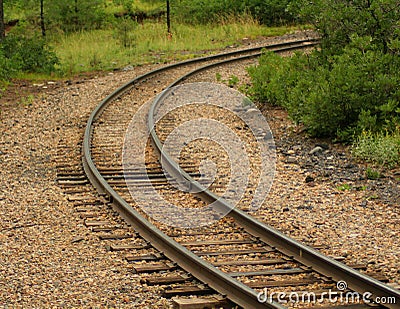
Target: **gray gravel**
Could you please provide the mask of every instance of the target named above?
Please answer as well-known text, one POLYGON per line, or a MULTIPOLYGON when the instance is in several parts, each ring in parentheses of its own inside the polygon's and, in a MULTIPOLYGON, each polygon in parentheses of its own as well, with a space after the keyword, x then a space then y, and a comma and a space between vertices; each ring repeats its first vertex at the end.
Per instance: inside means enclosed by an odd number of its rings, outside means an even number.
MULTIPOLYGON (((139 275, 134 275, 121 255, 109 252, 88 229, 56 183, 57 145, 64 139, 80 139, 89 113, 101 99, 126 81, 154 67, 140 67, 130 71, 111 74, 88 80, 76 80, 60 85, 49 87, 36 96, 31 105, 25 105, 9 102, 1 106, 0 165, 0 307, 44 308, 55 307, 119 307, 162 308, 169 305, 159 297, 159 290, 141 285, 139 275), (75 243, 76 237, 84 239, 75 243)), ((313 155, 308 154, 317 145, 317 141, 307 140, 287 118, 285 113, 277 108, 265 113, 273 130, 279 150, 278 173, 272 191, 263 211, 258 213, 268 223, 307 243, 327 245, 326 253, 347 256, 346 263, 368 262, 371 270, 380 269, 394 283, 399 283, 400 230, 398 197, 399 187, 398 177, 375 181, 360 179, 364 169, 349 159, 348 150, 330 144, 328 149, 313 155), (337 188, 344 183, 349 184, 352 189, 343 191, 337 188), (309 185, 305 180, 307 176, 311 176, 309 185)), ((239 76, 243 84, 249 81, 246 75, 236 67, 221 77, 227 80, 232 73, 239 76)), ((215 71, 208 78, 215 82, 215 71)))
POLYGON ((59 143, 65 144, 65 140, 79 140, 90 112, 101 99, 124 82, 152 68, 143 67, 127 73, 118 73, 88 80, 76 80, 64 86, 46 90, 37 96, 31 105, 12 103, 3 104, 1 112, 0 162, 1 166, 0 213, 0 307, 44 308, 57 307, 120 307, 163 308, 167 306, 160 298, 157 289, 152 290, 140 284, 140 277, 134 274, 122 255, 108 252, 102 242, 83 225, 83 221, 56 182, 56 166, 60 160, 57 156, 57 147, 59 143), (83 241, 75 242, 76 238, 83 241))

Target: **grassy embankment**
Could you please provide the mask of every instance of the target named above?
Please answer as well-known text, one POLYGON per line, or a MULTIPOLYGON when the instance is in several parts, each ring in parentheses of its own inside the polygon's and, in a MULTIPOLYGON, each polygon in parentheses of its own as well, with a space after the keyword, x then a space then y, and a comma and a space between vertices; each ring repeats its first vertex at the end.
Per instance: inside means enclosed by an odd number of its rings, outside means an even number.
POLYGON ((249 18, 238 20, 231 20, 219 25, 194 25, 175 24, 172 31, 172 37, 167 36, 165 24, 157 22, 146 22, 142 25, 137 25, 127 31, 120 29, 99 30, 75 33, 53 38, 51 44, 61 61, 61 70, 67 75, 72 75, 82 72, 119 69, 129 65, 139 65, 147 63, 159 63, 190 58, 240 42, 245 38, 253 39, 262 36, 271 36, 282 35, 297 29, 293 27, 278 27, 270 28, 260 25, 249 18))

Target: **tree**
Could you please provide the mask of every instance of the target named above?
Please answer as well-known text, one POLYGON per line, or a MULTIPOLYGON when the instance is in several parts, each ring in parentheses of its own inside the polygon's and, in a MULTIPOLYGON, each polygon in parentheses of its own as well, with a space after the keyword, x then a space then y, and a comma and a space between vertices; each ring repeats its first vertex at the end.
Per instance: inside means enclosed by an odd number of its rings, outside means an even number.
POLYGON ((171 31, 170 14, 170 1, 168 0, 166 0, 166 6, 167 12, 166 10, 167 16, 166 15, 167 19, 167 31, 168 35, 171 35, 171 31))
POLYGON ((5 30, 4 17, 3 0, 0 0, 0 41, 2 41, 5 37, 5 30))
POLYGON ((374 44, 385 53, 390 50, 390 46, 397 43, 400 37, 399 23, 400 17, 400 5, 398 0, 355 0, 351 1, 347 0, 315 0, 311 2, 308 0, 293 1, 292 6, 297 5, 299 14, 304 21, 312 23, 323 38, 322 46, 326 48, 331 52, 335 52, 339 51, 351 41, 352 36, 356 35, 362 37, 370 37, 374 44))
POLYGON ((44 15, 44 5, 43 0, 40 0, 40 22, 42 34, 43 38, 46 34, 45 26, 44 15))

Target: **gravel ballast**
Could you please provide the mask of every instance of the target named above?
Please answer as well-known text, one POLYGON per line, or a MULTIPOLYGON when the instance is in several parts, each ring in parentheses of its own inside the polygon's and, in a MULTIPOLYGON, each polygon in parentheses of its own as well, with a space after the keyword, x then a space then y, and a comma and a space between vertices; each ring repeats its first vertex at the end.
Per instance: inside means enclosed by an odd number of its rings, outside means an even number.
POLYGON ((99 101, 124 82, 152 68, 142 67, 130 72, 111 74, 102 77, 83 80, 77 80, 40 91, 30 105, 26 105, 10 102, 2 103, 1 118, 1 145, 0 152, 1 172, 0 209, 0 307, 44 308, 55 307, 89 307, 93 306, 118 307, 165 307, 156 288, 151 290, 141 284, 139 275, 134 274, 121 255, 107 251, 105 247, 94 234, 90 232, 63 191, 55 182, 58 162, 57 145, 65 139, 80 139, 89 114, 99 101))
MULTIPOLYGON (((88 230, 63 191, 55 182, 58 162, 57 147, 62 140, 81 138, 90 111, 107 95, 125 82, 154 68, 154 66, 144 66, 125 72, 116 72, 108 75, 32 87, 35 91, 35 99, 31 102, 17 103, 21 98, 13 100, 6 98, 1 102, 0 175, 0 307, 42 308, 57 307, 91 307, 162 308, 170 306, 160 295, 158 287, 148 287, 140 283, 140 276, 133 273, 121 254, 108 251, 95 235, 88 230)), ((354 162, 350 157, 348 149, 330 145, 310 154, 322 141, 308 139, 288 120, 285 112, 279 109, 273 109, 265 114, 274 134, 278 152, 277 176, 270 194, 271 198, 257 214, 269 224, 307 243, 326 246, 326 254, 345 256, 348 263, 368 263, 371 271, 378 270, 389 278, 391 284, 400 284, 400 266, 399 175, 391 173, 387 178, 373 181, 364 178, 365 167, 354 162)), ((215 71, 208 78, 215 82, 215 71)), ((243 72, 239 78, 249 81, 243 72)), ((239 75, 237 70, 232 69, 232 74, 239 75)))

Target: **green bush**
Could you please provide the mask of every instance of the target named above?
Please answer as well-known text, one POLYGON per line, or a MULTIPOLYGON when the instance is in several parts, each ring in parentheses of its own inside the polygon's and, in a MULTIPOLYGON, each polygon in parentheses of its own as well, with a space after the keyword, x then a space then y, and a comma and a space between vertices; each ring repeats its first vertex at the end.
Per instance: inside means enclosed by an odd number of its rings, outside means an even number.
POLYGON ((16 71, 13 67, 9 59, 4 56, 4 52, 0 49, 0 86, 2 81, 6 81, 12 78, 16 71))
POLYGON ((398 26, 400 18, 400 7, 397 0, 366 0, 344 1, 315 0, 311 2, 307 0, 293 0, 288 4, 287 9, 301 21, 313 24, 321 37, 320 47, 307 55, 297 54, 293 57, 284 59, 270 53, 265 54, 260 60, 259 66, 248 69, 254 83, 249 94, 259 101, 265 101, 285 107, 294 120, 305 125, 309 133, 315 136, 327 136, 344 141, 357 140, 354 152, 358 157, 372 160, 389 166, 398 161, 398 135, 400 124, 400 29, 398 26), (361 135, 365 131, 371 135, 361 135))
POLYGON ((302 21, 313 24, 322 37, 322 41, 321 46, 324 53, 333 54, 341 53, 342 49, 349 43, 355 35, 362 37, 370 37, 375 45, 385 53, 389 52, 393 41, 400 38, 400 30, 397 23, 400 19, 400 8, 398 0, 357 0, 353 1, 341 0, 334 1, 326 0, 294 0, 289 5, 289 10, 302 21))
POLYGON ((69 1, 53 0, 55 1, 50 1, 46 7, 47 11, 46 18, 47 16, 47 21, 52 28, 56 28, 66 32, 73 32, 83 30, 89 30, 98 29, 107 21, 106 14, 104 10, 104 0, 81 0, 69 1))
POLYGON ((48 74, 56 71, 56 65, 60 64, 56 55, 46 44, 45 40, 38 35, 31 37, 26 37, 9 34, 0 46, 0 61, 2 65, 0 71, 0 76, 4 79, 9 79, 19 72, 40 73, 46 73, 48 74))
POLYGON ((292 1, 288 0, 270 0, 266 1, 254 0, 246 0, 244 5, 244 9, 248 11, 263 24, 270 26, 273 25, 279 25, 294 21, 294 12, 288 10, 288 7, 292 1))
POLYGON ((355 37, 350 45, 344 48, 341 55, 332 55, 326 58, 321 57, 321 51, 315 51, 308 55, 297 54, 291 58, 282 58, 276 55, 269 53, 261 57, 259 66, 250 68, 249 72, 253 80, 253 86, 250 93, 257 100, 284 106, 294 120, 305 125, 309 133, 315 136, 345 137, 346 139, 366 129, 378 132, 384 130, 393 131, 400 122, 400 58, 396 55, 382 52, 366 38, 355 37))
POLYGON ((189 23, 201 23, 205 24, 218 22, 222 18, 233 15, 237 16, 245 14, 249 14, 261 23, 267 25, 274 25, 283 24, 294 20, 294 16, 291 12, 287 10, 287 6, 292 1, 288 0, 281 1, 275 0, 268 0, 264 1, 256 0, 182 0, 177 3, 173 3, 171 7, 175 16, 182 21, 189 23))

